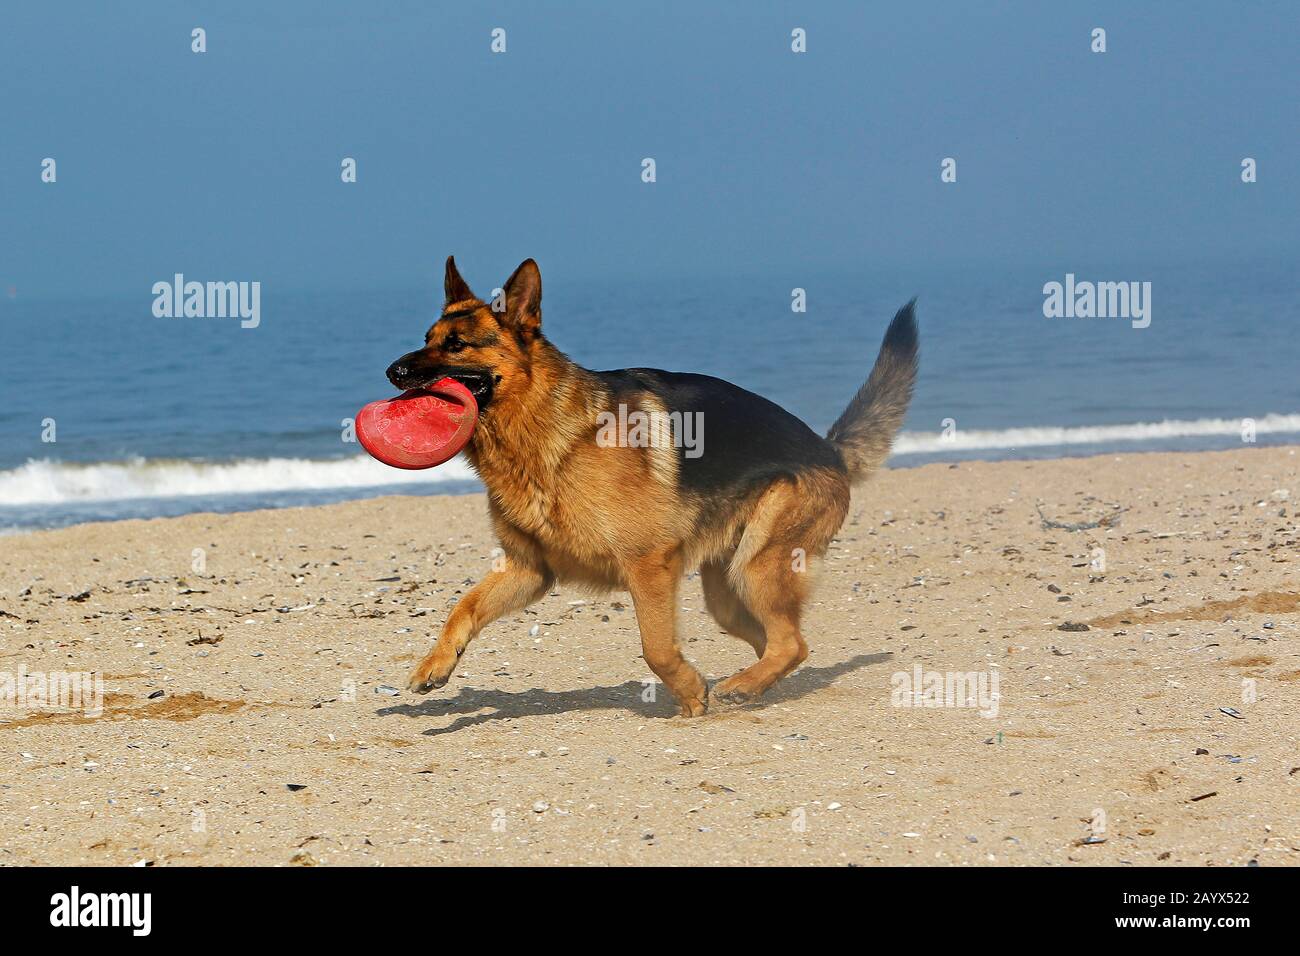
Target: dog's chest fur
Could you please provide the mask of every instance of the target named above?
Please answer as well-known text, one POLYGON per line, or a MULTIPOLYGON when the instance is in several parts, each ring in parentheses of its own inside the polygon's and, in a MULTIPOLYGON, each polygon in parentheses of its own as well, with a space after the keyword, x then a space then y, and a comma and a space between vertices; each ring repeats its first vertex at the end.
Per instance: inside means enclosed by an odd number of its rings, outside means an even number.
POLYGON ((508 552, 521 545, 531 547, 563 579, 608 583, 614 576, 618 557, 675 536, 680 519, 687 517, 677 496, 673 476, 664 473, 657 449, 600 447, 596 441, 596 415, 610 400, 599 387, 592 388, 581 372, 545 383, 544 396, 490 409, 466 450, 467 457, 486 485, 495 519, 504 526, 501 542, 508 552))

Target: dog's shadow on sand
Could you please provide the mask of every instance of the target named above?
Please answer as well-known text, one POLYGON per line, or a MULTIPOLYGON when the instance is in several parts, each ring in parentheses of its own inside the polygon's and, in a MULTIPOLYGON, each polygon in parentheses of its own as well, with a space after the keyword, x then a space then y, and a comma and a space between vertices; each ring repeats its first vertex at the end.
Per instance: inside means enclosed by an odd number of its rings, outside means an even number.
MULTIPOLYGON (((677 715, 676 707, 666 689, 657 684, 654 702, 641 699, 648 685, 638 680, 631 680, 619 685, 555 692, 537 688, 515 693, 489 689, 463 688, 452 699, 433 697, 416 704, 404 704, 378 709, 377 715, 423 718, 463 715, 446 726, 426 729, 424 735, 439 736, 493 721, 542 715, 599 710, 621 710, 643 717, 667 718, 677 715)), ((827 687, 841 676, 863 667, 884 662, 892 658, 892 653, 859 654, 845 661, 821 667, 805 667, 781 681, 758 701, 746 705, 710 706, 709 717, 739 710, 757 710, 768 704, 796 699, 827 687)))

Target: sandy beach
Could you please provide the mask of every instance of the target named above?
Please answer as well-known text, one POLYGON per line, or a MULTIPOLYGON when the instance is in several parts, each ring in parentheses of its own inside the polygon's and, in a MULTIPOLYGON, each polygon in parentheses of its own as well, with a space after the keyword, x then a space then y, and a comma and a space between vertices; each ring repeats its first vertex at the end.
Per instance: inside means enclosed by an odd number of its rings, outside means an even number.
MULTIPOLYGON (((1293 865, 1300 862, 1300 583, 1297 579, 1300 456, 1293 446, 1198 454, 1132 454, 1051 461, 943 464, 882 472, 862 490, 827 560, 804 628, 812 657, 761 702, 681 719, 643 662, 629 598, 561 591, 484 631, 446 687, 423 698, 398 691, 458 597, 491 566, 493 546, 482 496, 385 498, 322 507, 96 524, 0 538, 0 672, 98 672, 105 683, 102 715, 9 706, 0 713, 0 864, 132 865, 618 864, 1293 865), (996 677, 996 706, 900 706, 897 675, 996 677)), ((749 663, 750 648, 716 628, 692 579, 684 590, 679 622, 686 653, 712 681, 749 663)))

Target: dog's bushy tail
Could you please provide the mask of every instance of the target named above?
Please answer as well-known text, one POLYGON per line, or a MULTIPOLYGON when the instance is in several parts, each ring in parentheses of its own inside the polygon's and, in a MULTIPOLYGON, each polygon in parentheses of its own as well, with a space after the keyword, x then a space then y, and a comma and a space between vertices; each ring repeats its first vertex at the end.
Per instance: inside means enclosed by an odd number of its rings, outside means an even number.
POLYGON ((918 332, 914 314, 915 298, 897 313, 886 331, 879 354, 869 377, 825 436, 841 454, 853 483, 864 481, 888 456, 895 436, 901 425, 912 394, 918 367, 918 332))

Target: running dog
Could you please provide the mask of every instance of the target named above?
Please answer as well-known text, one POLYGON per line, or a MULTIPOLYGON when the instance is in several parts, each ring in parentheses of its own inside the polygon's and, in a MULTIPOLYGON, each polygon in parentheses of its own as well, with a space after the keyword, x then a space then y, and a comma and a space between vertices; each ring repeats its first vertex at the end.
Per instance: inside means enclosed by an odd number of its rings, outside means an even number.
POLYGON ((870 376, 823 438, 775 403, 716 377, 651 369, 591 371, 568 359, 541 331, 541 273, 532 258, 520 264, 491 305, 476 297, 449 257, 446 264, 444 309, 419 348, 395 360, 386 375, 400 389, 420 388, 450 376, 474 393, 480 416, 464 453, 487 488, 489 514, 505 558, 453 608, 434 647, 414 670, 407 689, 419 695, 445 685, 470 642, 488 623, 536 602, 558 581, 600 591, 626 589, 634 604, 645 662, 674 695, 682 715, 699 716, 707 711, 711 692, 702 676, 683 656, 677 638, 678 587, 685 571, 699 568, 707 608, 720 627, 751 645, 758 661, 714 686, 713 699, 736 703, 754 699, 806 660, 808 649, 800 628, 801 608, 810 595, 812 570, 847 516, 851 486, 863 482, 886 459, 910 401, 917 370, 918 335, 912 302, 899 311, 889 326, 870 376), (706 426, 692 449, 660 428, 626 441, 600 440, 612 417, 631 418, 676 426, 688 419, 706 426))

